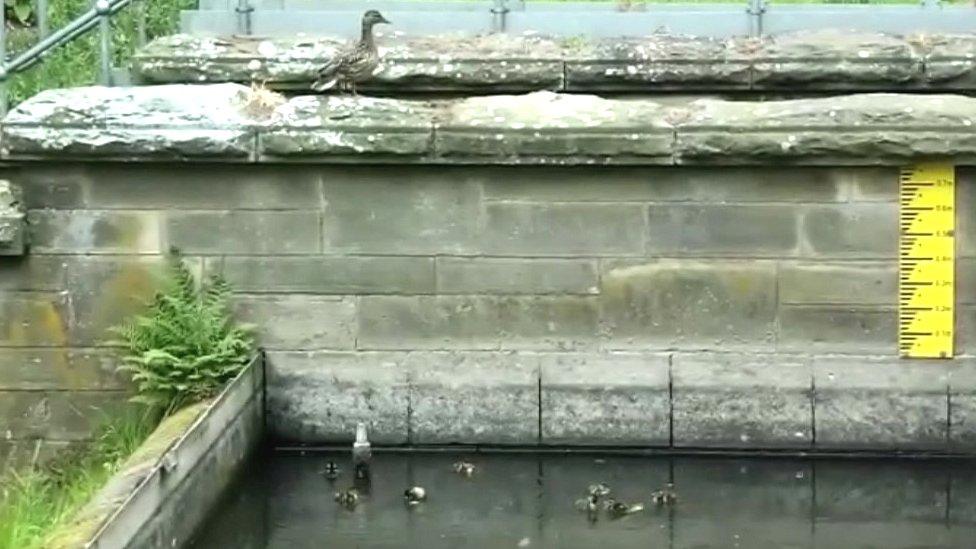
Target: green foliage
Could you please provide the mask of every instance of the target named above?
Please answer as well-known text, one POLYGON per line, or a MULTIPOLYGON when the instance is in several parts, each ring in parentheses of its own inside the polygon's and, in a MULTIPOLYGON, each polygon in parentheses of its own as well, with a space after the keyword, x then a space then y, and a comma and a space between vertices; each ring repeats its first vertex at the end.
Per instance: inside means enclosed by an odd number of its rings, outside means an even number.
POLYGON ((221 276, 213 276, 202 289, 197 289, 193 275, 175 251, 170 258, 166 287, 156 294, 146 314, 137 316, 113 330, 126 350, 122 369, 131 373, 138 392, 134 401, 165 409, 168 413, 184 405, 212 396, 241 369, 251 356, 253 345, 249 327, 235 325, 230 318, 227 306, 231 291, 229 284, 221 276))
POLYGON ((20 25, 26 25, 32 17, 34 8, 34 4, 33 0, 4 0, 7 15, 13 15, 13 17, 20 25))
POLYGON ((104 420, 95 433, 92 445, 72 447, 63 451, 50 463, 42 467, 18 473, 12 472, 0 477, 0 549, 31 549, 42 546, 44 539, 54 528, 70 519, 119 468, 123 462, 155 428, 159 418, 156 413, 131 409, 118 417, 104 420))

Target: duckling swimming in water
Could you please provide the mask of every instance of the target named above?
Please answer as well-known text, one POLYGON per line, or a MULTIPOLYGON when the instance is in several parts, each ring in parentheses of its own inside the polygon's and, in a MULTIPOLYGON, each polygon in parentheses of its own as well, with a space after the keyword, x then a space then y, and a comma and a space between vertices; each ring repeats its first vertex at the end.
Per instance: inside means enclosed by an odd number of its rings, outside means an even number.
POLYGON ((588 493, 592 496, 599 498, 605 497, 610 495, 611 490, 606 484, 602 483, 593 484, 588 487, 588 493))
POLYGON ((328 461, 325 465, 325 468, 320 472, 327 479, 331 481, 339 477, 340 470, 336 463, 332 461, 328 461))
POLYGON ((656 491, 651 494, 651 500, 654 504, 659 506, 664 505, 671 505, 677 502, 677 495, 674 490, 674 484, 669 482, 663 490, 656 491))
POLYGON ((408 505, 416 505, 426 500, 427 496, 424 488, 417 486, 415 486, 405 490, 404 495, 405 500, 408 505))
POLYGON ((466 461, 459 461, 454 463, 452 467, 454 472, 458 474, 463 476, 468 477, 472 476, 476 468, 474 464, 466 461))
POLYGON ((354 488, 349 488, 349 489, 337 491, 334 496, 336 502, 349 508, 352 508, 356 506, 359 500, 359 492, 354 488))
POLYGON ((608 514, 612 518, 618 518, 642 511, 644 508, 643 504, 629 504, 611 499, 605 501, 604 506, 608 514))
POLYGON ((599 497, 591 494, 592 495, 580 499, 575 502, 575 506, 579 511, 583 511, 587 513, 588 517, 591 521, 595 521, 598 516, 599 506, 598 508, 599 497))

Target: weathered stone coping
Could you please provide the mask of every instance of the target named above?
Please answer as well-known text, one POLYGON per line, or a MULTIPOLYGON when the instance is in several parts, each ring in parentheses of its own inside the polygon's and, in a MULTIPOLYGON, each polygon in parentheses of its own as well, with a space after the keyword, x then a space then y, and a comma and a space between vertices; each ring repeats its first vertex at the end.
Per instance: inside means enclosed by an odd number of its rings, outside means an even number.
MULTIPOLYGON (((656 34, 647 37, 592 41, 581 38, 549 38, 537 35, 437 36, 410 39, 391 36, 380 38, 383 62, 374 79, 361 88, 401 94, 410 92, 509 93, 543 90, 585 92, 641 92, 788 91, 795 94, 822 91, 939 91, 976 90, 976 34, 903 36, 836 29, 768 37, 761 40, 745 37, 722 40, 695 36, 656 34)), ((263 82, 280 89, 308 89, 317 68, 333 56, 342 42, 333 38, 266 39, 258 37, 196 37, 177 35, 156 39, 134 57, 134 76, 148 83, 263 82)))
POLYGON ((261 356, 254 359, 215 399, 190 406, 165 419, 107 483, 103 489, 62 528, 52 533, 44 545, 46 549, 73 549, 78 548, 109 549, 132 547, 151 549, 183 546, 263 437, 264 364, 261 356))
POLYGON ((726 164, 896 165, 920 157, 950 157, 958 164, 976 164, 976 99, 954 95, 861 94, 824 98, 762 102, 703 99, 662 102, 646 99, 604 99, 597 96, 540 92, 517 96, 490 96, 438 101, 401 100, 359 96, 306 96, 270 99, 256 106, 255 93, 238 83, 114 88, 91 87, 46 91, 16 107, 2 123, 0 158, 7 160, 196 160, 242 162, 378 162, 411 163, 691 165, 726 164))

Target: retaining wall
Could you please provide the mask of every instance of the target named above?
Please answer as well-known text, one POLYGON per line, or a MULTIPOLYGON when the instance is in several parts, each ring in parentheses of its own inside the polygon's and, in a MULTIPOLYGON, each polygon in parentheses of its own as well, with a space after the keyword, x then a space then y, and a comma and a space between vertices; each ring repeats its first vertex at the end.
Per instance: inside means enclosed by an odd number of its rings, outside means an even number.
MULTIPOLYGON (((611 128, 576 108, 520 133, 510 117, 539 116, 512 98, 489 122, 510 132, 499 139, 470 120, 460 134, 471 155, 460 160, 395 147, 418 133, 382 117, 416 105, 388 102, 372 117, 373 99, 349 100, 355 130, 326 129, 335 110, 307 110, 307 119, 293 118, 313 98, 297 98, 278 108, 291 112, 288 127, 251 119, 239 125, 200 119, 212 96, 200 90, 190 103, 168 87, 105 91, 118 99, 86 102, 59 94, 43 96, 12 114, 0 137, 8 164, 0 175, 21 187, 28 217, 29 255, 0 258, 0 408, 7 452, 85 438, 95 410, 118 400, 126 386, 111 371, 105 331, 150 295, 164 251, 176 245, 200 273, 223 272, 235 285, 240 316, 259 323, 267 358, 270 434, 280 441, 315 443, 350 441, 355 421, 367 420, 376 443, 617 444, 642 446, 972 451, 976 446, 975 294, 976 230, 971 206, 976 186, 967 98, 847 99, 875 107, 832 114, 803 101, 772 104, 728 103, 707 112, 712 121, 703 141, 683 140, 679 121, 659 128, 668 141, 667 166, 659 155, 635 155, 629 129, 611 128), (904 361, 896 358, 897 167, 939 149, 958 151, 958 358, 950 361, 904 361), (268 131, 291 137, 289 163, 260 152, 226 158, 224 145, 246 134, 246 147, 269 147, 268 131), (140 104, 191 114, 167 122, 134 114, 140 104), (694 141, 698 157, 672 152, 694 141)), ((651 109, 649 104, 592 99, 582 108, 651 109)), ((699 120, 697 110, 662 110, 662 120, 699 120)), ((241 87, 197 87, 223 99, 241 87)), ((442 126, 427 124, 424 144, 442 126)))

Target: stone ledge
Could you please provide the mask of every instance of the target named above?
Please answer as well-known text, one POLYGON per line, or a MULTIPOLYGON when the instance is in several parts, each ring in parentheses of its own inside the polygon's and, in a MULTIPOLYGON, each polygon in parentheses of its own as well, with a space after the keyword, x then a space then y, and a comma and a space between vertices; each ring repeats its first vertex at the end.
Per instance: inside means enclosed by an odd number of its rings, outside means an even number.
MULTIPOLYGON (((723 40, 683 35, 656 34, 645 37, 595 40, 580 38, 554 38, 531 34, 474 36, 444 35, 407 39, 380 35, 382 63, 372 81, 361 86, 366 90, 402 93, 416 92, 495 93, 545 90, 639 92, 789 91, 793 92, 922 90, 926 91, 976 90, 976 34, 904 36, 835 29, 792 33, 758 40, 742 36, 723 40)), ((334 38, 305 37, 286 39, 263 39, 259 37, 196 37, 177 35, 156 39, 135 56, 133 69, 136 77, 148 83, 265 82, 278 89, 307 90, 317 68, 331 58, 343 43, 334 38)))
POLYGON ((920 157, 948 157, 960 165, 976 165, 976 98, 953 95, 861 94, 837 97, 760 102, 701 99, 663 103, 647 99, 605 99, 598 96, 546 93, 430 101, 338 96, 302 96, 289 99, 256 92, 237 83, 194 86, 176 85, 129 88, 82 88, 45 91, 10 112, 2 127, 2 158, 7 160, 76 159, 103 160, 194 160, 248 162, 378 162, 456 164, 760 165, 769 163, 803 165, 900 165, 920 157))
POLYGON ((21 197, 20 189, 6 180, 0 180, 0 256, 23 255, 26 249, 26 219, 21 197))

